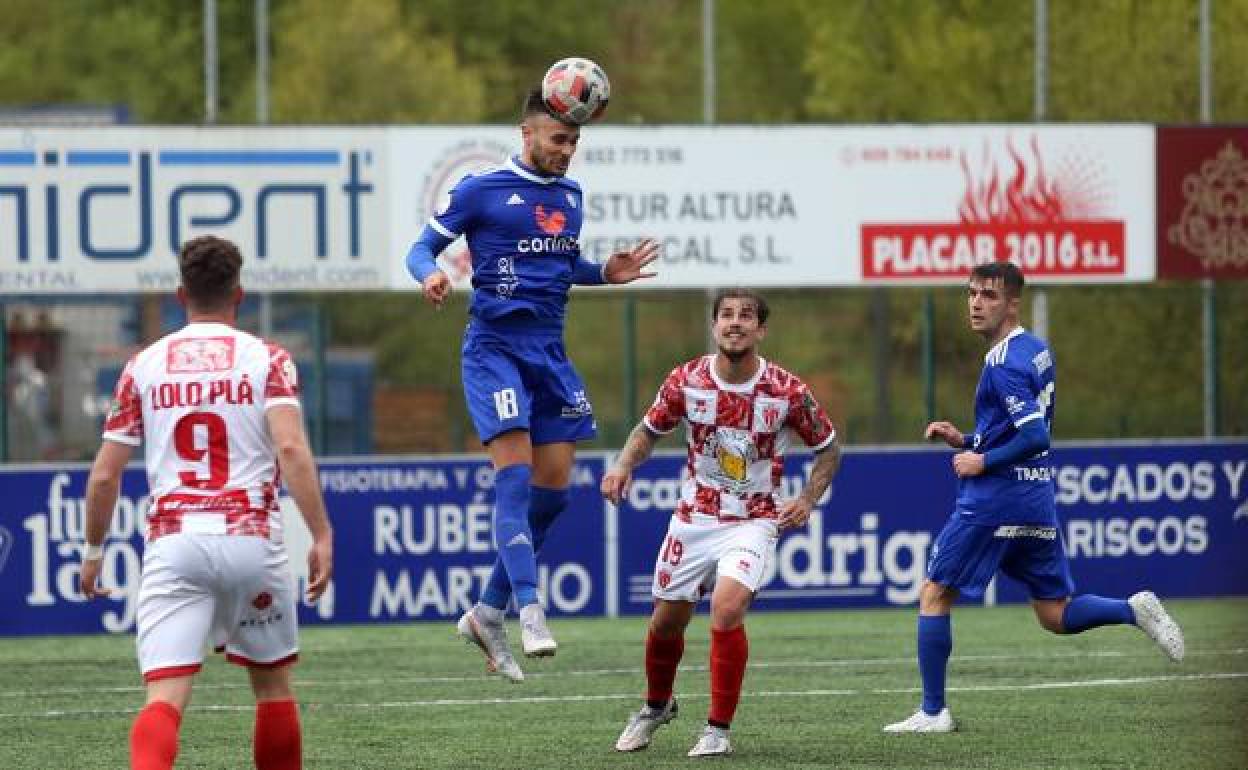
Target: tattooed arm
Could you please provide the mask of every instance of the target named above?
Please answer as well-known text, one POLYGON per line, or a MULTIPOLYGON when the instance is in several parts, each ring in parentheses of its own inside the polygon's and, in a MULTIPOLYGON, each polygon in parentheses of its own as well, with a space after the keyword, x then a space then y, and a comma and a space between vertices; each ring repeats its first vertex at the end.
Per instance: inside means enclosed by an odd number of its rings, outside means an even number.
POLYGON ((781 529, 804 526, 809 518, 816 503, 826 491, 839 467, 841 459, 841 451, 838 443, 834 441, 825 448, 816 453, 815 462, 807 482, 801 494, 784 505, 778 517, 778 523, 781 529))
POLYGON ((648 458, 653 450, 659 436, 651 431, 644 423, 638 423, 631 433, 615 464, 604 477, 601 484, 601 491, 604 497, 614 504, 618 504, 627 492, 631 479, 631 474, 634 469, 648 458))

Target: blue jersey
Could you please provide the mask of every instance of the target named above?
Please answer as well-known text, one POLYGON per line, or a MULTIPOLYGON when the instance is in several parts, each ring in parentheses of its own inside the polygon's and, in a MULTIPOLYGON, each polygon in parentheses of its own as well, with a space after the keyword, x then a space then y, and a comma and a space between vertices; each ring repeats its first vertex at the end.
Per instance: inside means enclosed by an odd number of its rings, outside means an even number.
POLYGON ((577 263, 582 262, 578 240, 582 224, 582 193, 578 182, 563 176, 543 176, 525 166, 515 157, 501 167, 463 178, 451 191, 448 205, 431 219, 428 225, 449 240, 465 234, 471 255, 473 296, 469 310, 475 324, 489 328, 562 332, 565 310, 577 263))
MULTIPOLYGON (((971 448, 982 454, 1006 444, 1016 437, 1021 426, 1033 420, 1043 420, 1047 431, 1051 427, 1054 410, 1055 368, 1051 352, 1043 341, 1017 327, 986 354, 984 367, 976 393, 975 406, 976 425, 971 448)), ((1046 450, 1034 456, 985 471, 982 475, 960 479, 957 506, 967 522, 982 524, 1056 524, 1053 473, 1046 450)))

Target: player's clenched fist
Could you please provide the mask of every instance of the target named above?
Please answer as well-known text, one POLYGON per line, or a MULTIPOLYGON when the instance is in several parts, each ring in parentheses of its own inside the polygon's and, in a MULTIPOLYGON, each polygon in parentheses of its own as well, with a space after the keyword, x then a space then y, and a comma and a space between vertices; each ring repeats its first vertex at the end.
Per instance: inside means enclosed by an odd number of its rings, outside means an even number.
POLYGON ((603 478, 600 487, 602 495, 613 504, 618 504, 627 492, 631 481, 631 473, 617 467, 611 469, 603 478))
POLYGON ((451 287, 449 277, 441 270, 436 270, 422 282, 422 290, 426 300, 438 308, 442 306, 449 295, 451 287))
POLYGON ((111 591, 100 584, 99 580, 102 564, 102 558, 84 558, 81 567, 81 592, 87 599, 104 598, 110 595, 111 591))

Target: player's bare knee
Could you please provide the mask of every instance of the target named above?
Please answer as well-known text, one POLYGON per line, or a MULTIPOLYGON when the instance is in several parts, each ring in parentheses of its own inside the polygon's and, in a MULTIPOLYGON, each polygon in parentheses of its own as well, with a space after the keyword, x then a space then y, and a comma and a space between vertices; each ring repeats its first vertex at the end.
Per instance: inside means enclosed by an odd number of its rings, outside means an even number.
POLYGON ((938 615, 949 614, 958 594, 956 589, 928 580, 922 586, 919 599, 919 609, 921 614, 928 615, 938 615))
POLYGON ((253 693, 257 701, 285 700, 293 698, 293 692, 289 665, 284 665, 276 668, 263 668, 255 667, 247 669, 249 676, 253 693))
POLYGON ((649 632, 658 638, 670 638, 682 635, 692 616, 692 604, 679 602, 672 602, 657 600, 649 623, 649 632))
POLYGON ((711 626, 716 630, 722 631, 731 630, 743 624, 750 604, 750 597, 747 595, 743 597, 735 596, 727 598, 722 598, 712 602, 711 613, 711 626))
POLYGON ((1065 634, 1066 630, 1063 621, 1065 607, 1069 600, 1064 598, 1063 600, 1034 600, 1032 606, 1038 623, 1045 630, 1058 635, 1065 634))

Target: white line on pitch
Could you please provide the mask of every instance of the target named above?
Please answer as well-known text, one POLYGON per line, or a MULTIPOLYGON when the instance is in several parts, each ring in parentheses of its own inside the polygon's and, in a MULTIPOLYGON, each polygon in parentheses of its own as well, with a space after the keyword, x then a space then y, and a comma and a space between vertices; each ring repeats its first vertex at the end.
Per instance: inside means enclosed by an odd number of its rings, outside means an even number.
MULTIPOLYGON (((494 678, 485 674, 471 675, 419 676, 361 679, 295 679, 299 688, 321 687, 436 684, 448 684, 489 681, 494 678)), ((1127 652, 1116 650, 1062 652, 1030 655, 996 654, 951 656, 951 662, 976 662, 1102 658, 1141 658, 1156 657, 1156 650, 1150 650, 1139 652, 1127 652)), ((767 670, 872 666, 912 665, 917 661, 914 656, 903 657, 800 661, 764 661, 748 663, 750 670, 767 670)), ((21 698, 52 697, 60 695, 120 694, 144 691, 142 684, 120 686, 61 688, 33 690, 0 691, 0 698, 21 698)), ((577 677, 621 675, 636 675, 642 672, 640 667, 628 667, 544 672, 526 672, 526 678, 557 679, 577 677)), ((196 683, 195 691, 249 689, 250 685, 245 682, 196 683)), ((1241 655, 1248 653, 1248 648, 1230 648, 1217 650, 1189 650, 1186 657, 1241 655)), ((710 666, 704 664, 682 664, 679 671, 687 673, 707 672, 710 666)))
MULTIPOLYGON (((638 700, 636 692, 587 695, 529 696, 513 698, 467 698, 402 701, 387 701, 372 703, 306 702, 305 706, 311 709, 338 710, 354 709, 365 710, 403 708, 570 703, 625 700, 638 700)), ((1226 680, 1248 678, 1248 672, 1216 672, 1204 674, 1174 675, 1014 684, 974 685, 948 687, 949 692, 991 692, 1138 685, 1209 680, 1226 680)), ((874 688, 870 689, 830 689, 744 692, 742 698, 791 697, 822 697, 835 696, 848 697, 893 694, 908 694, 921 692, 920 688, 874 688)), ((26 713, 0 713, 0 719, 31 719, 130 715, 138 709, 117 709, 54 710, 26 713)), ((191 706, 192 712, 250 712, 255 708, 252 704, 239 705, 191 706)), ((702 692, 681 695, 684 700, 700 700, 709 697, 702 692)))

